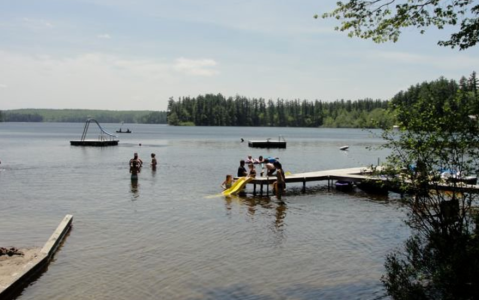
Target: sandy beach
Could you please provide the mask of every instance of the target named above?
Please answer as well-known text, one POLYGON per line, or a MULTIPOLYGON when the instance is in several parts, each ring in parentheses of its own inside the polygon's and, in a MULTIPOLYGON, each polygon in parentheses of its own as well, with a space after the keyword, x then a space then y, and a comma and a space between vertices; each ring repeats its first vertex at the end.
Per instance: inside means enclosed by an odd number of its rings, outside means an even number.
POLYGON ((6 255, 0 256, 0 292, 4 289, 14 281, 22 273, 25 268, 29 266, 34 262, 41 259, 41 255, 40 254, 41 248, 20 248, 19 250, 25 254, 22 256, 16 255, 10 256, 6 255))

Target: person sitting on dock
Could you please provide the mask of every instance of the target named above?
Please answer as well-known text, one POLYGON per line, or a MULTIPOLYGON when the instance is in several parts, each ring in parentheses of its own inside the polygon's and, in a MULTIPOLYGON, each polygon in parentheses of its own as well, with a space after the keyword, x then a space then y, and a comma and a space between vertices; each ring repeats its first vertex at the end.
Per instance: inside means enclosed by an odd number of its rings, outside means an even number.
POLYGON ((138 153, 134 153, 134 157, 129 161, 130 169, 131 179, 134 180, 138 180, 138 173, 140 173, 141 161, 138 157, 138 153))
POLYGON ((245 161, 246 164, 249 164, 254 163, 254 158, 253 160, 252 155, 248 155, 247 159, 245 161))
POLYGON ((256 176, 256 171, 255 167, 253 163, 251 163, 247 166, 249 167, 249 172, 248 176, 252 178, 255 178, 256 176))
POLYGON ((224 189, 222 190, 226 190, 232 187, 233 182, 233 178, 232 175, 228 174, 227 176, 226 174, 226 178, 225 180, 221 185, 221 187, 224 189))
POLYGON ((238 167, 237 176, 238 177, 242 177, 247 176, 247 172, 245 166, 245 162, 244 160, 240 160, 240 166, 238 167))

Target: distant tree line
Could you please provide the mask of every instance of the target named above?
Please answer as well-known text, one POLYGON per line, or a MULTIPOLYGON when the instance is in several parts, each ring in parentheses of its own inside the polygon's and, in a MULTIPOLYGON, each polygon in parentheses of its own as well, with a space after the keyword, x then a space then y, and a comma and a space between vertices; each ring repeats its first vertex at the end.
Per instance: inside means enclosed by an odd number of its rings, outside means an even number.
POLYGON ((120 122, 131 123, 160 124, 167 124, 167 113, 164 111, 120 111, 98 110, 88 110, 66 109, 59 110, 51 109, 20 109, 18 110, 4 110, 0 115, 0 120, 7 122, 85 122, 89 118, 93 118, 102 123, 122 123, 120 122))
MULTIPOLYGON (((390 128, 395 124, 402 121, 397 119, 393 109, 400 103, 408 103, 412 105, 419 99, 454 99, 458 92, 466 93, 470 96, 463 99, 469 99, 467 105, 476 105, 479 112, 479 104, 476 100, 478 93, 479 79, 474 71, 468 78, 463 76, 458 82, 446 79, 442 77, 435 81, 413 85, 408 90, 399 92, 390 100, 374 100, 369 98, 360 100, 338 100, 333 102, 276 99, 276 101, 238 96, 227 98, 220 94, 208 94, 195 97, 182 97, 176 101, 170 97, 168 104, 168 112, 162 111, 120 111, 64 109, 60 110, 50 109, 25 109, 0 111, 0 121, 9 122, 85 122, 88 117, 93 118, 102 123, 122 123, 167 124, 175 126, 183 126, 187 125, 198 126, 257 126, 280 127, 318 127, 341 128, 390 128)), ((442 110, 443 106, 438 106, 431 109, 442 110)))
MULTIPOLYGON (((398 107, 406 105, 411 108, 419 109, 425 112, 429 111, 432 114, 440 115, 446 113, 444 109, 451 109, 452 104, 444 105, 444 103, 454 103, 456 98, 460 96, 461 100, 460 105, 467 108, 472 113, 479 111, 478 94, 479 81, 475 71, 467 78, 463 76, 458 82, 441 77, 435 81, 427 82, 411 86, 408 90, 399 92, 391 99, 390 108, 391 111, 398 107), (421 101, 428 104, 419 108, 416 104, 421 101)), ((396 121, 404 123, 403 119, 400 118, 396 121)))
POLYGON ((184 97, 177 100, 170 98, 168 106, 168 125, 177 125, 218 126, 259 126, 282 127, 315 127, 374 128, 380 126, 393 125, 394 121, 391 116, 387 114, 388 101, 368 99, 352 101, 348 100, 340 100, 333 102, 324 102, 317 100, 313 102, 305 100, 287 100, 279 99, 275 101, 255 98, 251 99, 240 96, 226 98, 220 94, 205 94, 194 98, 184 97))

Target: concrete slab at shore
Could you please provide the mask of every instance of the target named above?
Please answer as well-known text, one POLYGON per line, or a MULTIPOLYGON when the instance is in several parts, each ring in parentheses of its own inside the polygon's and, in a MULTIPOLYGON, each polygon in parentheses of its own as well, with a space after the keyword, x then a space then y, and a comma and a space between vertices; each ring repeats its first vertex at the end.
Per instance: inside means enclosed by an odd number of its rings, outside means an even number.
POLYGON ((39 251, 32 250, 28 257, 25 260, 17 259, 17 265, 11 272, 10 276, 0 287, 0 299, 8 299, 13 296, 29 283, 31 279, 45 268, 51 260, 71 227, 73 216, 71 215, 66 215, 57 228, 45 244, 43 248, 39 251))

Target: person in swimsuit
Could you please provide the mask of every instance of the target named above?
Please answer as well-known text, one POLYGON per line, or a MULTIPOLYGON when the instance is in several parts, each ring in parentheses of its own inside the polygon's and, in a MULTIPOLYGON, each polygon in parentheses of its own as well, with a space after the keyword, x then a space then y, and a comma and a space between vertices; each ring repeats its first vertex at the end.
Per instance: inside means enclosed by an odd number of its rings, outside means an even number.
POLYGON ((253 163, 251 163, 247 166, 249 167, 249 172, 248 176, 252 178, 255 178, 256 176, 256 171, 255 167, 253 163))
POLYGON ((232 187, 233 182, 233 178, 232 175, 228 175, 230 174, 226 175, 226 179, 225 180, 221 185, 221 187, 224 189, 222 190, 226 190, 232 187))
POLYGON ((267 171, 267 176, 273 176, 273 175, 276 170, 276 168, 273 162, 267 162, 265 165, 265 167, 267 171))
POLYGON ((138 153, 134 153, 134 157, 129 161, 130 169, 131 179, 134 180, 138 180, 138 174, 140 173, 141 161, 138 157, 138 153))
POLYGON ((276 171, 277 180, 273 183, 273 189, 278 199, 281 199, 281 197, 284 193, 286 187, 284 171, 283 172, 282 166, 277 160, 274 164, 276 171))
POLYGON ((151 155, 151 166, 153 170, 156 170, 157 162, 156 155, 157 154, 153 153, 151 155))

